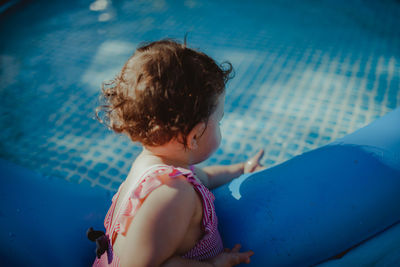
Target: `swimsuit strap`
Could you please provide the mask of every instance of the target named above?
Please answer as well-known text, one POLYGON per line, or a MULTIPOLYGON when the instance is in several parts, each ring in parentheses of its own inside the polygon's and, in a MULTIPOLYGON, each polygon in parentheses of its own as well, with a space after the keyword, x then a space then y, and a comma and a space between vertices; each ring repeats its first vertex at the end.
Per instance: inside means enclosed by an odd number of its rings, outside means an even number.
POLYGON ((109 231, 108 232, 112 234, 114 230, 118 223, 119 217, 121 213, 122 208, 124 207, 124 203, 128 200, 130 196, 130 192, 140 183, 143 178, 147 176, 147 174, 155 168, 162 166, 167 166, 162 164, 157 164, 151 166, 143 171, 139 178, 127 192, 124 199, 122 201, 116 214, 115 212, 116 204, 119 198, 121 189, 123 182, 119 188, 117 194, 113 197, 113 201, 112 206, 110 209, 111 210, 110 215, 108 219, 109 223, 109 231), (113 222, 112 219, 115 213, 116 215, 113 222))

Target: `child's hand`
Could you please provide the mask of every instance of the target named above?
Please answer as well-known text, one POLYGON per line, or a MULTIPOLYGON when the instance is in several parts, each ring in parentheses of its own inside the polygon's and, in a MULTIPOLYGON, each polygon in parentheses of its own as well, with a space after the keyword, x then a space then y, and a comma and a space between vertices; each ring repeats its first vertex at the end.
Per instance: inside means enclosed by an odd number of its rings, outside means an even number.
POLYGON ((214 267, 229 267, 242 263, 246 263, 246 264, 250 263, 250 258, 254 253, 253 251, 241 252, 239 252, 241 246, 240 244, 236 244, 234 248, 232 250, 228 249, 224 249, 226 251, 213 258, 209 261, 213 266, 214 267))
POLYGON ((259 162, 263 156, 264 155, 264 151, 262 148, 257 154, 244 163, 244 173, 249 173, 260 170, 265 169, 259 162))

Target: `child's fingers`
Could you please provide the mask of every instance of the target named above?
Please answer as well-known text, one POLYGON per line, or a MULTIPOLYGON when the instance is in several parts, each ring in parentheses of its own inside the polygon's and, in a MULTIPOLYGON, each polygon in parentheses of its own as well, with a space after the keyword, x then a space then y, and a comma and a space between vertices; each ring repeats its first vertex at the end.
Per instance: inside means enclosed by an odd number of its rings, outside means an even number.
POLYGON ((251 159, 250 158, 247 162, 248 165, 253 167, 254 168, 258 165, 260 160, 263 156, 264 154, 264 150, 262 149, 258 151, 256 155, 254 155, 251 159))
POLYGON ((251 173, 261 168, 259 167, 264 167, 259 163, 260 159, 264 156, 264 149, 260 149, 255 156, 254 156, 250 159, 244 163, 244 168, 243 172, 246 173, 251 173))
POLYGON ((255 253, 251 251, 246 251, 248 252, 239 252, 233 253, 231 254, 232 258, 232 262, 233 264, 248 263, 250 262, 250 257, 255 253))
POLYGON ((257 162, 264 156, 264 149, 260 149, 260 151, 254 156, 253 160, 257 162))
POLYGON ((255 169, 255 171, 258 171, 265 170, 267 167, 260 165, 256 167, 258 168, 255 169))
POLYGON ((240 251, 241 245, 239 244, 237 244, 233 247, 235 248, 232 248, 231 252, 234 253, 236 253, 240 251))

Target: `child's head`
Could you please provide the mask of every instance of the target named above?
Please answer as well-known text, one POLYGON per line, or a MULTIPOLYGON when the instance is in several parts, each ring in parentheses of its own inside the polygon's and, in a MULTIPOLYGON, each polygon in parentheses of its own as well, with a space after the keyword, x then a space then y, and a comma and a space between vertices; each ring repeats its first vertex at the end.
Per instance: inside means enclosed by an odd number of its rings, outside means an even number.
POLYGON ((207 125, 208 119, 217 107, 218 97, 224 93, 226 82, 231 78, 232 66, 229 62, 225 62, 228 68, 224 69, 222 65, 218 66, 213 59, 201 52, 188 48, 185 44, 181 44, 170 39, 165 39, 139 46, 133 55, 125 64, 117 77, 108 84, 103 85, 103 95, 107 104, 101 107, 105 112, 106 124, 115 131, 127 134, 133 141, 137 141, 146 146, 160 146, 175 138, 186 147, 186 137, 197 123, 203 122, 207 125))

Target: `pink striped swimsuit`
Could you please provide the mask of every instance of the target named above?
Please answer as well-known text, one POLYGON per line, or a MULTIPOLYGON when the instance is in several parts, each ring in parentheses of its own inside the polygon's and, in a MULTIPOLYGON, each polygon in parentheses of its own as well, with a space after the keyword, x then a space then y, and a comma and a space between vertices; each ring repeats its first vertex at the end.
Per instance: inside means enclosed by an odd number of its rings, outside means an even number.
POLYGON ((117 193, 113 196, 111 205, 105 218, 104 225, 106 229, 106 235, 108 239, 109 247, 108 251, 94 261, 93 266, 120 266, 118 256, 112 252, 112 245, 114 244, 116 233, 125 235, 129 226, 133 219, 135 214, 148 194, 161 185, 162 183, 159 177, 166 174, 172 178, 177 177, 182 175, 186 177, 187 181, 191 183, 196 191, 201 195, 203 207, 203 213, 202 226, 205 233, 201 240, 196 243, 194 247, 181 257, 196 260, 200 261, 209 259, 219 254, 223 251, 223 244, 217 226, 218 222, 213 201, 214 202, 215 197, 205 186, 197 181, 193 172, 193 167, 189 170, 182 168, 165 165, 154 165, 143 174, 133 188, 127 195, 129 198, 121 204, 121 212, 116 215, 114 223, 112 220, 114 210, 120 193, 121 185, 117 193))

